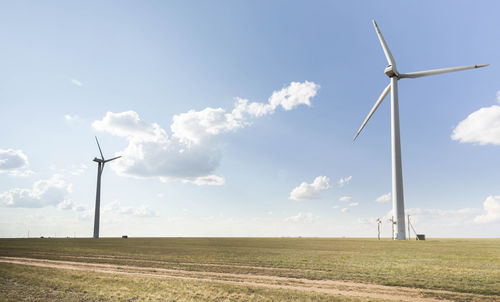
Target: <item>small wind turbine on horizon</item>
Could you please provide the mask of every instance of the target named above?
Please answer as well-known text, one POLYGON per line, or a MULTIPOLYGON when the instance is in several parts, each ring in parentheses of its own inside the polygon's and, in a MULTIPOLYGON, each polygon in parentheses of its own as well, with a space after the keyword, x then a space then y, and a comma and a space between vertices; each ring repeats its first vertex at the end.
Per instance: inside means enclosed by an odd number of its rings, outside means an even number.
POLYGON ((93 238, 99 238, 99 234, 100 214, 100 199, 101 177, 103 170, 105 162, 106 163, 119 158, 122 156, 118 156, 107 160, 105 160, 100 146, 97 137, 95 137, 101 155, 101 159, 94 157, 93 161, 97 162, 98 164, 97 182, 96 199, 94 223, 94 229, 93 238))
POLYGON ((489 64, 474 65, 446 68, 415 72, 403 74, 398 73, 396 67, 396 63, 389 49, 375 20, 372 20, 386 58, 388 62, 388 65, 383 72, 390 78, 390 83, 383 91, 360 127, 353 139, 355 140, 363 129, 368 121, 374 113, 386 96, 391 90, 391 139, 392 161, 392 191, 393 213, 395 220, 396 229, 393 236, 394 240, 406 240, 405 229, 405 215, 404 206, 403 183, 401 160, 401 150, 400 135, 399 116, 398 93, 398 80, 405 78, 416 78, 470 69, 478 68, 488 66, 489 64))

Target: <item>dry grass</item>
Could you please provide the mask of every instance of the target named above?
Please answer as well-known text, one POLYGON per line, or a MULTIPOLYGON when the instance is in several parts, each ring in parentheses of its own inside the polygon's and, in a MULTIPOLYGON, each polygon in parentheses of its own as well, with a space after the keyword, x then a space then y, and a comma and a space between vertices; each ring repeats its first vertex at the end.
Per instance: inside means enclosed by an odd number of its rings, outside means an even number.
POLYGON ((244 286, 234 286, 217 283, 188 281, 182 280, 129 277, 121 275, 104 274, 76 271, 71 271, 6 264, 0 264, 0 301, 368 301, 364 299, 337 297, 324 294, 293 291, 274 290, 256 287, 244 286))
MULTIPOLYGON (((500 300, 500 239, 456 239, 430 240, 422 242, 411 241, 401 242, 389 240, 352 239, 292 238, 148 238, 108 239, 0 239, 0 256, 11 256, 123 264, 127 265, 181 269, 197 271, 231 272, 313 279, 349 280, 359 282, 430 289, 440 289, 458 292, 489 295, 500 300)), ((240 291, 233 287, 220 285, 212 285, 219 289, 240 291)), ((262 290, 272 296, 272 290, 262 290)), ((216 290, 212 295, 219 295, 216 290)))

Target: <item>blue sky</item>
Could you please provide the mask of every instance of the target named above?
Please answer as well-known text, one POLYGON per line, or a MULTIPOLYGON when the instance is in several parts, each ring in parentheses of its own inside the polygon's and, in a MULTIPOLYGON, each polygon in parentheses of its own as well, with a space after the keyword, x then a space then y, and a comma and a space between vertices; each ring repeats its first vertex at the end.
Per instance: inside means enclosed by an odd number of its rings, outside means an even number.
POLYGON ((389 218, 392 203, 375 201, 391 190, 389 98, 385 100, 354 144, 351 139, 389 79, 382 73, 387 63, 370 20, 376 19, 402 72, 464 65, 490 63, 490 67, 418 79, 401 80, 399 86, 405 203, 418 231, 432 237, 497 237, 500 224, 500 132, 499 75, 500 21, 497 16, 500 5, 493 1, 471 2, 442 1, 436 2, 298 1, 191 1, 15 2, 0 5, 0 207, 0 237, 40 236, 88 236, 92 235, 96 174, 96 165, 91 159, 99 154, 93 138, 98 135, 105 156, 121 155, 125 156, 103 170, 101 236, 338 236, 376 236, 376 217, 384 217, 382 236, 390 237, 389 218), (247 100, 244 115, 238 118, 234 110, 239 98, 247 100))

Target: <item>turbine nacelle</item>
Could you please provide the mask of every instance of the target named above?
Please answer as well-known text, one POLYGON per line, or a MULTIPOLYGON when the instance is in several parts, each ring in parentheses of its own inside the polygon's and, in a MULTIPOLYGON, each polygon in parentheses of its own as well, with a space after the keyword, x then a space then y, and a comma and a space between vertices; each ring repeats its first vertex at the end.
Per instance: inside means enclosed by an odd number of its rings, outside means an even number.
POLYGON ((96 157, 94 157, 93 161, 98 162, 103 162, 105 161, 96 157))
POLYGON ((399 74, 396 69, 396 68, 391 65, 389 65, 385 68, 384 72, 389 78, 395 77, 399 78, 399 74))

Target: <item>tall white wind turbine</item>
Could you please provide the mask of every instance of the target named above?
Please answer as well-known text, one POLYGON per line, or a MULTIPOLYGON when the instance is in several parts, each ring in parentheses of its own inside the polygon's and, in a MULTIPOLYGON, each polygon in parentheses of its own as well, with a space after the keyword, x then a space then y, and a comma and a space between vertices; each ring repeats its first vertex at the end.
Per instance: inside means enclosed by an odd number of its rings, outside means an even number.
POLYGON ((100 214, 100 199, 101 177, 105 163, 120 158, 121 156, 116 157, 106 160, 105 160, 101 149, 98 141, 97 137, 95 137, 101 155, 101 159, 94 157, 93 161, 98 162, 97 182, 96 199, 94 223, 94 229, 93 238, 99 238, 99 234, 100 214))
POLYGON ((405 215, 404 206, 403 183, 401 160, 400 128, 399 121, 398 88, 398 80, 405 78, 417 78, 445 73, 477 68, 488 66, 488 64, 463 66, 422 71, 403 74, 398 73, 396 67, 396 63, 374 19, 373 23, 385 55, 389 65, 385 68, 384 73, 390 78, 390 82, 379 97, 354 137, 355 140, 388 93, 391 91, 391 139, 392 161, 392 192, 393 212, 396 228, 393 239, 398 240, 406 240, 405 227, 405 215))

